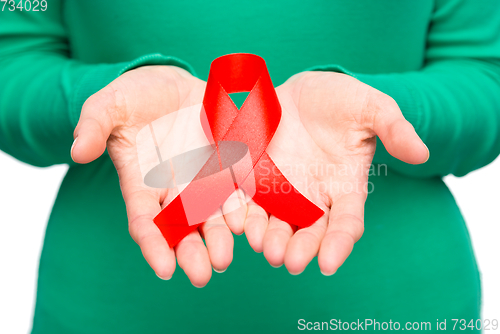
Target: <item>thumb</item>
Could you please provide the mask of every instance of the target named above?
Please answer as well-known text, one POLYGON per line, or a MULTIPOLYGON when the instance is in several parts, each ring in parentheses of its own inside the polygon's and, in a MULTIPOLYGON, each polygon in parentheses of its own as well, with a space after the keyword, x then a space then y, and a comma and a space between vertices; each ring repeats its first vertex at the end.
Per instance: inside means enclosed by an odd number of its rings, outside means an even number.
POLYGON ((388 95, 382 94, 377 97, 380 112, 376 114, 373 126, 373 129, 384 145, 389 154, 400 160, 410 164, 421 164, 426 162, 429 157, 429 151, 427 147, 420 138, 413 127, 404 117, 396 102, 388 95))
POLYGON ((74 132, 74 141, 71 150, 71 156, 74 161, 81 164, 89 163, 102 155, 106 148, 106 143, 114 128, 114 124, 112 115, 116 115, 118 107, 116 101, 116 93, 111 87, 107 86, 87 99, 82 108, 80 118, 74 132))

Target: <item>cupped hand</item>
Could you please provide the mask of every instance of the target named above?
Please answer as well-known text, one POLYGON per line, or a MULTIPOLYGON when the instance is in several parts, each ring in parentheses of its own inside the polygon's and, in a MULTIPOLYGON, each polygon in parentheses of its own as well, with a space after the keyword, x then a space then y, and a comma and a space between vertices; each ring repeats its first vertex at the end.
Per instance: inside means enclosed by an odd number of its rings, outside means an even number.
POLYGON ((352 251, 354 245, 362 236, 364 229, 364 204, 370 188, 368 177, 378 135, 390 155, 410 164, 421 164, 428 160, 428 149, 416 133, 413 127, 403 116, 396 102, 390 97, 348 75, 330 72, 303 72, 292 77, 276 89, 283 109, 281 122, 267 151, 276 164, 295 187, 324 210, 326 214, 310 227, 299 229, 273 216, 268 217, 265 211, 253 202, 250 206, 244 229, 250 244, 256 252, 262 252, 271 265, 277 267, 284 264, 291 274, 300 274, 316 255, 321 272, 327 276, 335 273, 352 251))
MULTIPOLYGON (((153 121, 167 114, 202 102, 206 84, 182 69, 172 66, 145 66, 125 73, 88 99, 83 106, 78 124, 74 132, 75 141, 71 152, 73 160, 78 163, 88 163, 96 159, 104 153, 106 147, 118 173, 121 188, 127 209, 129 232, 141 249, 145 259, 160 278, 168 279, 173 275, 176 265, 176 260, 195 286, 202 287, 210 280, 212 268, 217 271, 224 271, 232 261, 233 238, 223 216, 202 225, 176 245, 174 249, 170 248, 160 231, 152 220, 169 202, 175 196, 170 189, 158 189, 147 187, 144 183, 140 169, 136 147, 136 137, 139 131, 153 121), (206 241, 206 248, 202 238, 206 241)), ((241 233, 243 226, 243 217, 240 224, 232 222, 236 233, 241 233)))

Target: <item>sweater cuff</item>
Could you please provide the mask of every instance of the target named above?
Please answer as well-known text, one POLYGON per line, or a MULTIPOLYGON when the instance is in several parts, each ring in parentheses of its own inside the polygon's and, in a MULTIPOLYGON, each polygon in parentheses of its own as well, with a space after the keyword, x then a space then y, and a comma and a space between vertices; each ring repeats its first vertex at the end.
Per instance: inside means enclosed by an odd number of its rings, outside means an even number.
POLYGON ((416 94, 411 88, 411 84, 407 84, 405 79, 398 73, 384 74, 362 74, 352 72, 339 65, 322 65, 309 68, 307 71, 325 71, 341 73, 349 75, 370 86, 390 96, 396 101, 402 112, 405 119, 413 125, 419 136, 423 126, 422 113, 422 108, 419 103, 420 99, 416 96, 416 94))
POLYGON ((187 63, 177 58, 169 56, 165 56, 160 54, 150 54, 138 58, 130 62, 111 64, 95 64, 89 65, 85 73, 81 78, 78 83, 69 104, 70 121, 73 127, 77 126, 83 104, 89 97, 103 88, 124 73, 141 66, 156 65, 165 65, 176 66, 184 69, 196 76, 194 69, 187 63))

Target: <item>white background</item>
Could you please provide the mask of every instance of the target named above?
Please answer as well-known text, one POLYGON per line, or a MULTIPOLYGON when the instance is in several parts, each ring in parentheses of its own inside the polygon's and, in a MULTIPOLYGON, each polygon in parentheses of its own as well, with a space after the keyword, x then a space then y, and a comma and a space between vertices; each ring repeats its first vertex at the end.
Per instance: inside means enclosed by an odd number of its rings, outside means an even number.
MULTIPOLYGON (((28 333, 31 324, 35 294, 38 261, 47 220, 60 183, 66 170, 66 166, 57 166, 49 168, 35 168, 19 162, 0 151, 0 312, 0 333, 19 334, 28 333)), ((468 224, 482 275, 483 293, 483 319, 500 319, 500 274, 499 265, 500 241, 500 197, 498 193, 500 186, 500 158, 493 163, 462 178, 449 177, 445 179, 455 196, 468 224)), ((494 333, 500 333, 499 329, 494 333)))

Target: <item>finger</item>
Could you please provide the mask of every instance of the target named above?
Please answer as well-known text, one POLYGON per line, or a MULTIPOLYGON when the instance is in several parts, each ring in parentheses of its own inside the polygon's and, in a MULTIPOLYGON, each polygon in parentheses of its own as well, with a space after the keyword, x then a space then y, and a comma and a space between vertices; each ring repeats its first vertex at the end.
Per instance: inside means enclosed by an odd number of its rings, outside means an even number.
POLYGON ((174 251, 171 249, 158 228, 154 223, 153 219, 160 211, 159 199, 157 195, 147 190, 131 191, 124 196, 127 207, 127 214, 129 218, 129 232, 133 239, 139 246, 145 259, 158 276, 163 279, 170 279, 175 271, 176 263, 174 251))
POLYGON ((397 104, 392 98, 387 95, 380 93, 375 99, 375 104, 383 110, 377 113, 374 120, 373 129, 380 139, 389 153, 396 158, 405 162, 412 164, 420 164, 426 162, 429 157, 429 151, 427 147, 422 141, 411 124, 404 118, 397 104))
POLYGON ((344 262, 350 254, 355 244, 362 236, 364 229, 364 225, 363 221, 364 215, 364 205, 366 198, 366 194, 353 192, 348 194, 343 195, 333 202, 330 213, 328 226, 319 250, 318 261, 321 272, 325 275, 333 275, 344 262))
POLYGON ((211 278, 212 268, 207 250, 198 231, 199 230, 194 230, 177 244, 175 247, 175 252, 179 266, 182 268, 194 286, 200 288, 205 286, 211 278))
POLYGON ((323 217, 322 217, 311 226, 297 230, 290 240, 287 247, 284 263, 290 274, 295 275, 302 273, 310 262, 318 253, 321 242, 325 234, 327 227, 328 216, 326 212, 323 217))
POLYGON ((245 193, 241 189, 237 189, 225 202, 222 207, 222 212, 224 215, 225 222, 232 232, 238 235, 242 234, 244 230, 244 226, 245 218, 247 214, 247 204, 245 200, 245 193))
POLYGON ((271 216, 269 220, 269 224, 264 236, 263 243, 263 249, 264 255, 267 260, 271 266, 276 267, 280 267, 284 263, 284 259, 287 245, 295 230, 291 225, 273 216, 271 216))
POLYGON ((249 201, 247 205, 248 209, 244 225, 244 231, 246 235, 248 241, 250 245, 255 252, 259 253, 263 251, 263 240, 268 226, 269 218, 268 214, 263 208, 252 201, 249 201))
POLYGON ((232 234, 219 210, 219 214, 218 217, 208 220, 200 226, 200 231, 202 236, 205 240, 211 264, 216 272, 221 273, 225 271, 232 261, 233 255, 234 240, 232 234))
POLYGON ((106 143, 114 127, 113 120, 111 115, 115 114, 121 108, 117 102, 117 94, 111 86, 107 86, 87 99, 82 108, 80 118, 74 133, 75 140, 72 147, 71 152, 72 159, 78 163, 88 163, 96 159, 103 154, 106 148, 106 143))

